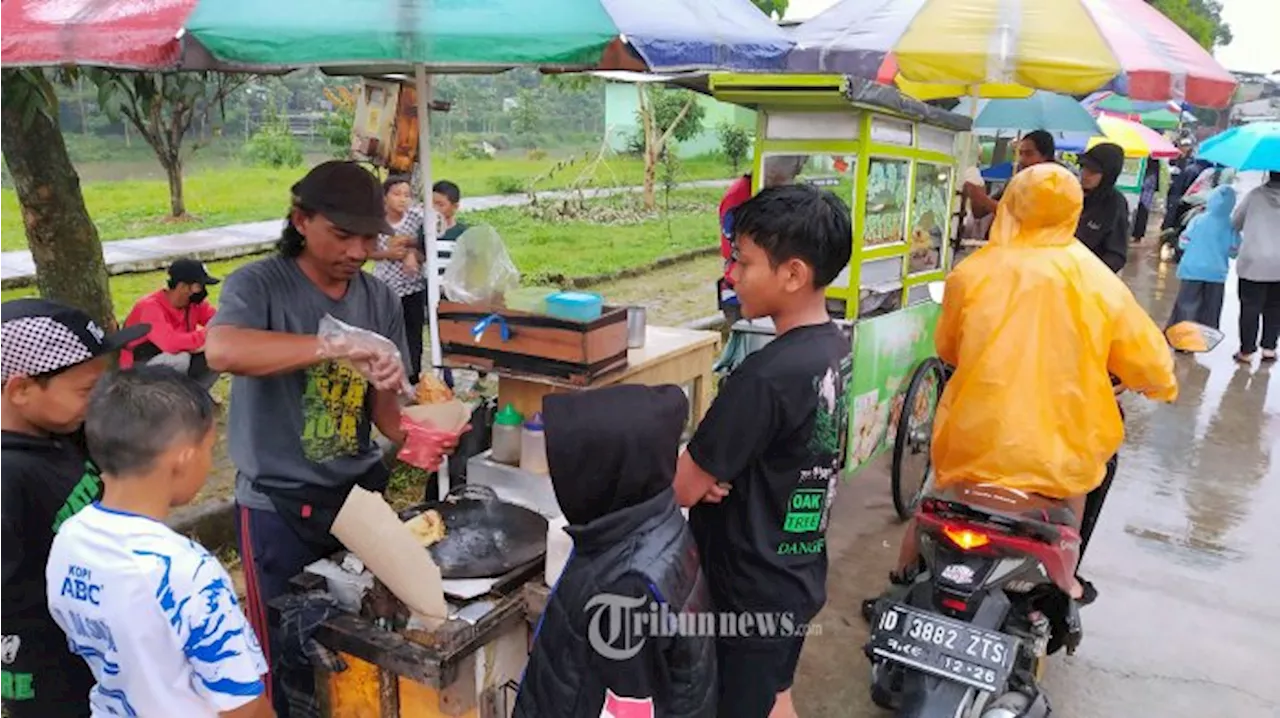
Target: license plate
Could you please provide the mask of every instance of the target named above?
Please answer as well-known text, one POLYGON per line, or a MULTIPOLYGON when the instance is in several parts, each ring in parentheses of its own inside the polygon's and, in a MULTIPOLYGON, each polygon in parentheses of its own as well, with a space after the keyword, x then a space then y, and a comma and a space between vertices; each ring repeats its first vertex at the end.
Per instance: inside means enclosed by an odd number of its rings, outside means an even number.
POLYGON ((1019 641, 1014 637, 976 627, 969 624, 896 603, 886 608, 872 632, 870 645, 873 655, 986 691, 995 692, 1003 686, 1011 672, 1019 641))

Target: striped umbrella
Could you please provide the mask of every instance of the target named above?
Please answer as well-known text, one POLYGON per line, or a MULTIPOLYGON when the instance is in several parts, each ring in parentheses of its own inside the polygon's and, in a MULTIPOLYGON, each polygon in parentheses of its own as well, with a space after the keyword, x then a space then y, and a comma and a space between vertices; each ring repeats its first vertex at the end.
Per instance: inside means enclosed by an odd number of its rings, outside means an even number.
POLYGON ((1156 131, 1137 123, 1115 117, 1103 115, 1097 118, 1097 122, 1103 134, 1090 137, 1084 134, 1064 133, 1057 144, 1059 149, 1070 152, 1077 152, 1104 143, 1114 143, 1123 148, 1126 158, 1137 158, 1150 157, 1158 159, 1172 159, 1181 155, 1179 149, 1156 131))
POLYGON ((1172 21, 1141 0, 844 0, 791 31, 797 45, 787 59, 792 71, 851 74, 890 83, 899 75, 907 81, 933 86, 935 96, 1001 96, 994 93, 1015 86, 1079 95, 1109 86, 1136 100, 1183 100, 1202 107, 1226 107, 1237 84, 1234 78, 1172 21), (953 87, 943 95, 937 85, 953 87))
POLYGON ((7 0, 0 8, 0 64, 6 67, 74 64, 144 70, 197 69, 285 69, 313 65, 356 73, 412 72, 423 65, 435 71, 503 70, 517 65, 557 69, 614 69, 671 72, 685 70, 780 70, 792 44, 780 28, 746 0, 273 0, 7 0))

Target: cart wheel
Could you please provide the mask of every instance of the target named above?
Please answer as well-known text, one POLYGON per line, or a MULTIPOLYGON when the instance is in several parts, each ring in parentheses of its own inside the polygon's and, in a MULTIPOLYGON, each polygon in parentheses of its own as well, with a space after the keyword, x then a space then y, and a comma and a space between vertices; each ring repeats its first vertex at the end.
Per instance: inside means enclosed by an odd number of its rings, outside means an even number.
POLYGON ((932 483, 932 470, 930 454, 933 420, 945 381, 943 364, 936 358, 930 357, 921 363, 914 373, 906 391, 894 443, 891 470, 891 484, 894 507, 900 519, 905 521, 912 516, 917 505, 932 483))

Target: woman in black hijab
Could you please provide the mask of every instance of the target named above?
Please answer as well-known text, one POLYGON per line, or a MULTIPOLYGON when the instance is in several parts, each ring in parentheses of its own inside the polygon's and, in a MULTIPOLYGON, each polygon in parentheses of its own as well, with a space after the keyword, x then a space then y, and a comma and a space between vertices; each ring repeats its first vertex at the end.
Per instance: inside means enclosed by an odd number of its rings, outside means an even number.
POLYGON ((1127 201, 1115 186, 1124 166, 1124 152, 1120 146, 1112 143, 1102 143, 1091 148, 1080 157, 1081 183, 1084 190, 1084 203, 1075 236, 1110 268, 1117 273, 1123 268, 1127 260, 1129 225, 1129 210, 1127 201))

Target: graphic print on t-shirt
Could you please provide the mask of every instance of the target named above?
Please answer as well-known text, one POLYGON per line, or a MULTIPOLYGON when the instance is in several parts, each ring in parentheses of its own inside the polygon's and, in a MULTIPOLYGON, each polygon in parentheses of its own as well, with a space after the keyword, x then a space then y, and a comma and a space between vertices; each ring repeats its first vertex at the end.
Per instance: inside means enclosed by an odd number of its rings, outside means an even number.
POLYGON ((306 373, 306 384, 303 396, 303 428, 301 438, 304 454, 307 459, 319 463, 360 452, 360 428, 365 412, 365 405, 368 394, 368 381, 349 365, 330 361, 310 367, 306 373))
POLYGON ((56 533, 64 522, 85 507, 98 499, 101 494, 102 482, 96 467, 92 462, 86 461, 84 465, 84 472, 80 480, 72 490, 63 505, 58 511, 55 516, 52 530, 56 533))
POLYGON ((806 445, 814 460, 813 467, 801 470, 796 487, 789 496, 782 529, 786 536, 777 548, 778 554, 791 556, 821 553, 825 546, 824 534, 827 529, 846 450, 849 421, 847 398, 852 372, 852 359, 846 355, 838 369, 830 368, 820 377, 815 378, 813 388, 817 396, 812 433, 806 445))

